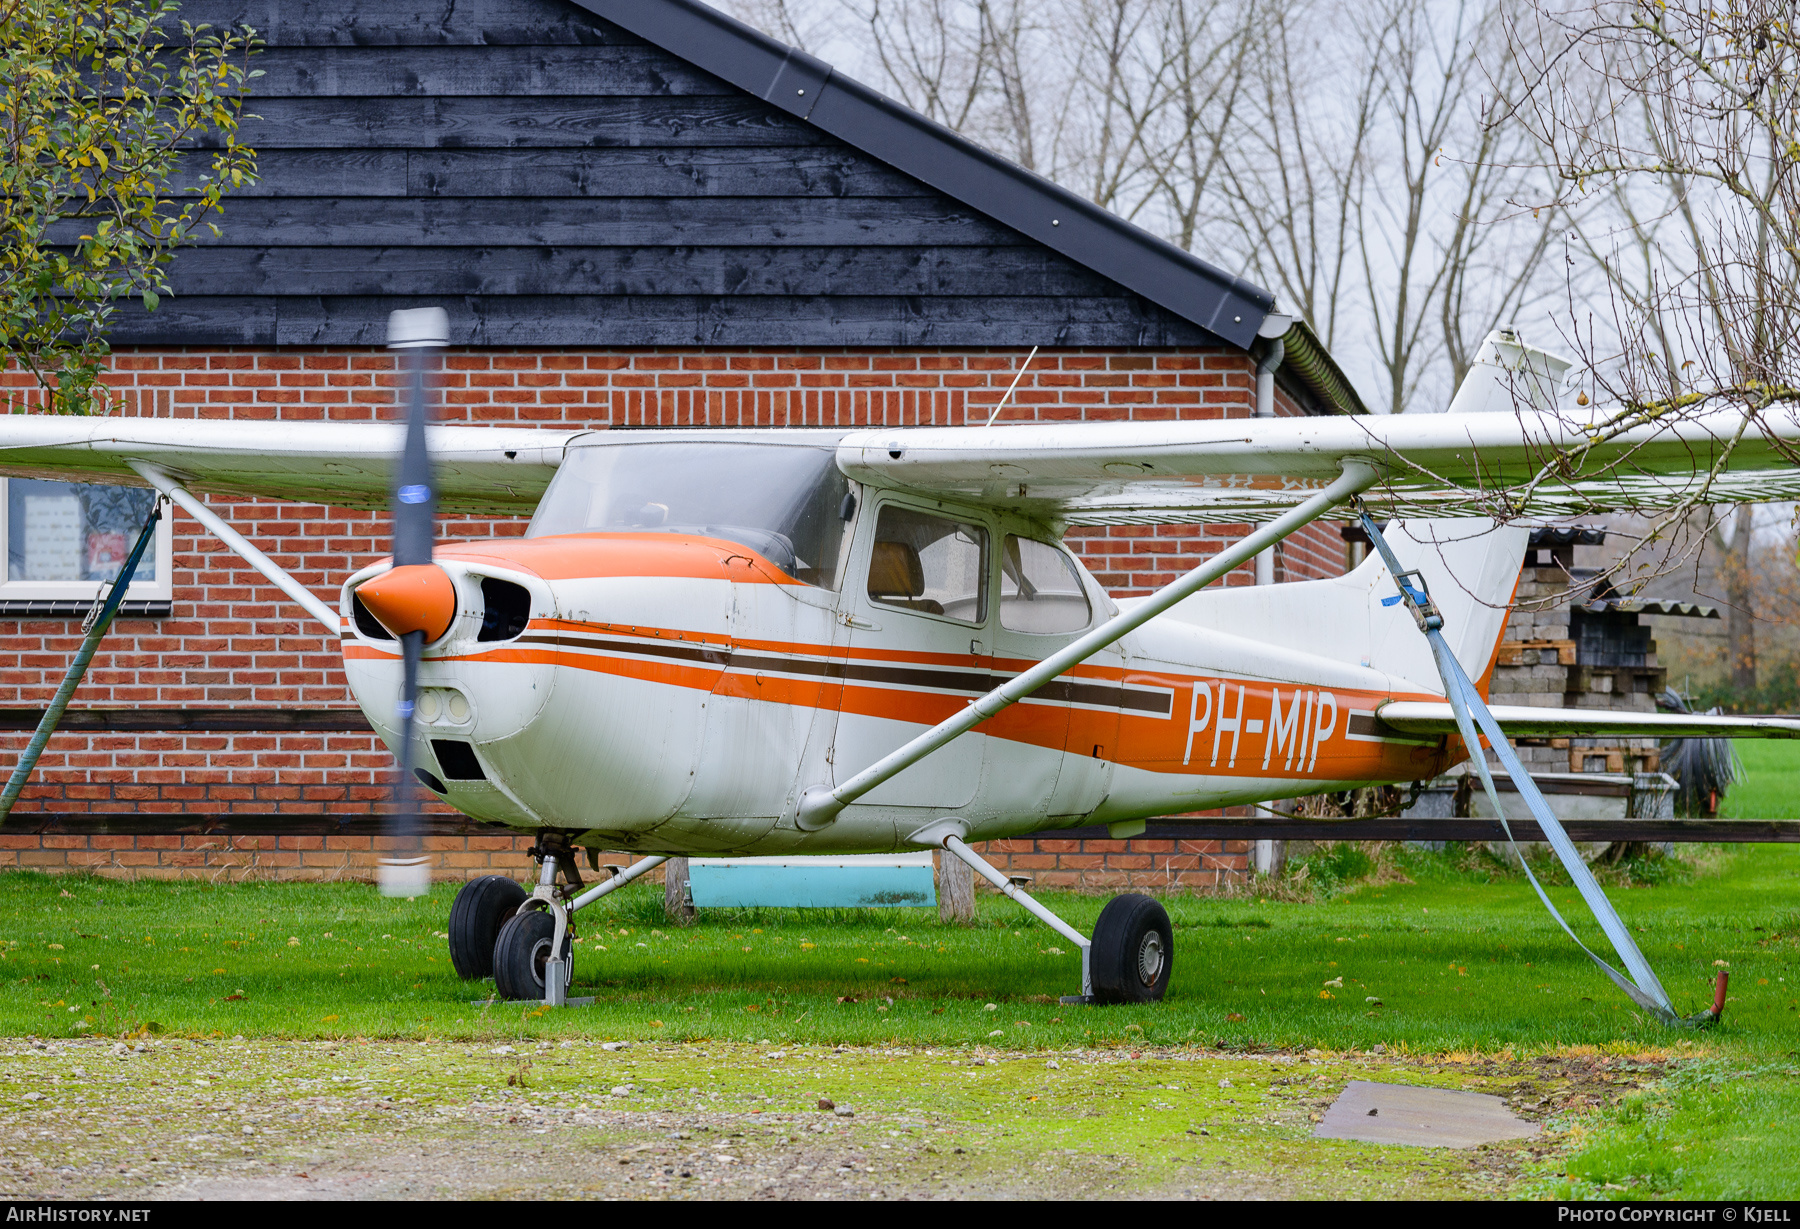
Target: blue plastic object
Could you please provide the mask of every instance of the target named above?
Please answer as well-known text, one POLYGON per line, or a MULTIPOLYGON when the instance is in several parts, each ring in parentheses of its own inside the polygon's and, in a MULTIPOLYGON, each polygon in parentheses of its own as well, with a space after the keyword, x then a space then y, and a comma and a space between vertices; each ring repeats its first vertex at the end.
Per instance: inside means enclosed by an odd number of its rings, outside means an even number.
POLYGON ((689 869, 690 898, 695 908, 748 907, 805 908, 848 907, 928 907, 936 904, 933 869, 929 863, 910 865, 850 863, 840 859, 763 861, 755 859, 708 860, 692 859, 689 869))

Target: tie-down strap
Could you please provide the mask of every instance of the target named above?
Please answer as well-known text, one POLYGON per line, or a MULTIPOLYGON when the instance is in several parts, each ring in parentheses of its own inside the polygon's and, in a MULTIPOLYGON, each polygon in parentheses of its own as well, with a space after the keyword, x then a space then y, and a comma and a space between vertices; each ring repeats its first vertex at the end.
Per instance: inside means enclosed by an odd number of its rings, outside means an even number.
POLYGON ((1635 1003, 1664 1022, 1698 1027, 1717 1019, 1716 1009, 1685 1018, 1679 1014, 1628 930, 1521 762, 1472 681, 1442 637, 1443 617, 1431 600, 1424 576, 1416 571, 1403 571, 1375 522, 1358 500, 1357 509, 1362 526, 1395 579, 1401 596, 1384 600, 1384 605, 1404 600, 1429 643, 1464 744, 1514 854, 1547 910, 1582 951, 1635 1003), (1518 848, 1476 733, 1484 735, 1629 973, 1621 973, 1584 944, 1559 912, 1518 848))

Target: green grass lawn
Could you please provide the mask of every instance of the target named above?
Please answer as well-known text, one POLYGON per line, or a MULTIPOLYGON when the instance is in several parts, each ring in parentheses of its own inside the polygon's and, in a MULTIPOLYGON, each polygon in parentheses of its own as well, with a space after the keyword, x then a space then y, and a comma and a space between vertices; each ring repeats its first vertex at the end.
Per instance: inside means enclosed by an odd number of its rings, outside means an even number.
MULTIPOLYGON (((1446 857, 1413 856, 1410 883, 1358 886, 1316 904, 1177 895, 1166 900, 1176 926, 1176 969, 1166 1002, 1136 1008, 1061 1007, 1055 997, 1078 989, 1079 959, 1072 946, 998 897, 983 896, 978 925, 952 928, 924 910, 710 912, 688 929, 663 923, 655 888, 630 888, 578 919, 577 992, 595 994, 595 1006, 539 1015, 536 1008, 471 1003, 488 991, 454 977, 442 935, 454 889, 447 884, 417 901, 387 901, 365 885, 138 883, 17 873, 1 876, 0 1032, 51 1036, 157 1027, 176 1034, 294 1036, 481 1036, 499 1020, 544 1035, 997 1045, 1030 1047, 1153 1041, 1238 1046, 1406 1047, 1423 1050, 1668 1045, 1672 1034, 1629 1007, 1555 927, 1523 881, 1455 871, 1446 857)), ((1733 1002, 1714 1042, 1751 1055, 1783 1055, 1800 1047, 1800 972, 1792 967, 1800 926, 1800 849, 1757 847, 1720 855, 1721 869, 1660 886, 1612 889, 1620 910, 1683 1011, 1705 1006, 1718 960, 1731 968, 1733 1002)), ((1101 898, 1047 893, 1044 899, 1083 930, 1092 926, 1101 898)), ((1574 890, 1558 889, 1554 899, 1580 916, 1574 890)))
POLYGON ((1735 745, 1748 773, 1748 779, 1730 787, 1721 806, 1721 816, 1725 818, 1762 819, 1800 819, 1800 741, 1776 740, 1737 740, 1735 745))
MULTIPOLYGON (((1078 989, 1079 958, 1066 942, 995 895, 982 896, 975 926, 943 926, 931 910, 710 912, 686 929, 662 921, 658 889, 630 888, 580 917, 575 992, 596 995, 596 1005, 563 1010, 483 1001, 489 989, 454 977, 442 937, 454 888, 414 901, 387 901, 366 885, 127 882, 19 873, 0 874, 0 1034, 60 1037, 147 1032, 167 1038, 377 1038, 531 1042, 562 1039, 1069 1050, 1203 1047, 1235 1054, 1279 1049, 1412 1055, 1648 1054, 1679 1059, 1680 1077, 1573 1124, 1569 1152, 1543 1178, 1542 1193, 1800 1196, 1794 1124, 1800 1114, 1800 847, 1760 846, 1707 852, 1700 866, 1654 886, 1611 887, 1614 901, 1683 1011, 1704 1007, 1720 961, 1732 974, 1724 1024, 1701 1034, 1664 1028, 1629 1006, 1549 920, 1526 884, 1459 854, 1404 853, 1398 867, 1412 882, 1354 883, 1315 903, 1183 895, 1165 899, 1176 926, 1176 967, 1167 1001, 1143 1007, 1063 1007, 1055 997, 1078 989)), ((1048 892, 1044 900, 1086 931, 1103 900, 1048 892)), ((1551 888, 1572 919, 1584 917, 1573 889, 1551 888)), ((1599 946, 1590 920, 1577 927, 1599 946)))

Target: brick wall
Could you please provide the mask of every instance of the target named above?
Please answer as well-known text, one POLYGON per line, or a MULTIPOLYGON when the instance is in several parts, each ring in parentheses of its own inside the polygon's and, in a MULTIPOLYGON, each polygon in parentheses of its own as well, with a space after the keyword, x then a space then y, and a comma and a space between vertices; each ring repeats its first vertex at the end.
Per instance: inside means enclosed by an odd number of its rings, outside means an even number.
MULTIPOLYGON (((445 421, 545 426, 784 426, 957 425, 987 419, 1025 356, 1011 351, 909 349, 448 351, 443 358, 440 417, 445 421)), ((261 578, 178 509, 174 514, 174 612, 169 618, 120 620, 95 660, 76 707, 242 706, 311 709, 349 705, 337 647, 261 578)), ((368 814, 392 760, 367 734, 70 734, 54 738, 14 816, 24 821, 33 811, 368 814)), ((397 381, 392 354, 377 348, 121 349, 107 381, 118 414, 167 418, 365 421, 391 415, 397 381)), ((1246 417, 1253 411, 1253 370, 1242 354, 1202 350, 1133 351, 1041 350, 1002 415, 1002 421, 1110 421, 1246 417)), ((386 515, 312 506, 212 498, 216 510, 322 598, 333 604, 342 577, 387 552, 386 515)), ((1118 597, 1148 592, 1241 536, 1244 526, 1167 526, 1077 530, 1068 539, 1105 586, 1118 597)), ((79 640, 79 620, 19 620, 0 624, 0 707, 41 706, 53 691, 79 640)), ((200 857, 192 869, 209 874, 242 853, 256 866, 296 873, 329 847, 238 845, 235 837, 223 849, 89 846, 79 851, 95 865, 130 870, 131 858, 200 857), (301 854, 291 866, 267 858, 301 854)), ((1341 571, 1343 549, 1334 526, 1316 526, 1291 539, 1279 556, 1278 577, 1296 579, 1341 571)), ((1199 875, 1200 852, 1124 851, 1116 856, 1152 860, 1131 870, 1199 875), (1185 856, 1194 867, 1171 870, 1185 856)), ((524 520, 444 518, 444 536, 475 538, 522 533, 524 520)), ((0 866, 57 851, 7 836, 0 866)), ((0 757, 10 763, 28 738, 22 734, 0 734, 0 757)), ((444 871, 458 858, 495 850, 441 849, 444 871)), ((1012 856, 1101 857, 1091 850, 1012 856)), ((1230 583, 1250 583, 1246 567, 1230 583)))
MULTIPOLYGON (((0 831, 0 866, 55 873, 68 871, 147 878, 197 878, 219 881, 258 879, 329 881, 371 879, 384 842, 368 835, 90 835, 0 831)), ((1243 879, 1246 855, 1245 842, 1136 839, 1125 841, 1039 838, 1002 840, 975 846, 1005 874, 1029 876, 1034 887, 1081 890, 1160 889, 1214 889, 1243 879)), ((434 858, 434 877, 441 881, 463 881, 494 873, 523 880, 535 875, 530 836, 483 833, 425 836, 422 847, 434 858)), ((646 883, 661 883, 659 870, 646 877, 646 883)), ((620 855, 612 861, 633 861, 637 855, 620 855)))
MULTIPOLYGON (((0 866, 53 872, 71 871, 149 878, 201 878, 220 881, 263 879, 328 881, 372 878, 381 845, 381 839, 364 835, 99 835, 0 831, 0 866)), ((525 878, 534 866, 527 852, 534 842, 531 836, 483 833, 425 836, 424 849, 434 857, 434 877, 444 880, 465 880, 492 873, 525 878)))

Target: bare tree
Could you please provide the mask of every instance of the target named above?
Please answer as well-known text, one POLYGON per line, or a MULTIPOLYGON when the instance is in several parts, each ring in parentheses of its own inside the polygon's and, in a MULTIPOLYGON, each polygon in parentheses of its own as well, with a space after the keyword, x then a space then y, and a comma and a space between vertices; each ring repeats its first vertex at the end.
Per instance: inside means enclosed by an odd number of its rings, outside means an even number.
POLYGON ((1530 172, 1517 148, 1524 133, 1519 127, 1485 124, 1480 111, 1484 83, 1514 78, 1513 58, 1496 36, 1499 7, 1482 1, 1383 0, 1355 18, 1367 72, 1368 127, 1362 156, 1383 162, 1382 170, 1356 198, 1355 227, 1387 407, 1396 413, 1408 408, 1433 364, 1447 364, 1447 395, 1468 371, 1477 345, 1493 328, 1509 324, 1538 293, 1538 275, 1554 232, 1557 207, 1539 208, 1523 219, 1509 200, 1520 193, 1516 180, 1530 172))
POLYGON ((1267 9, 1258 27, 1252 86, 1227 163, 1226 219, 1248 270, 1314 324, 1328 347, 1367 351, 1381 386, 1377 404, 1394 413, 1420 402, 1441 406, 1466 372, 1481 339, 1542 300, 1550 288, 1543 271, 1556 231, 1558 210, 1518 209, 1519 180, 1534 173, 1519 147, 1528 135, 1483 123, 1484 81, 1492 72, 1507 80, 1514 70, 1495 34, 1494 6, 1484 0, 1382 0, 1373 6, 1297 0, 1267 9))
POLYGON ((1099 131, 1085 143, 1099 177, 1091 199, 1128 217, 1157 226, 1176 244, 1191 249, 1218 209, 1211 199, 1215 186, 1239 151, 1244 132, 1238 109, 1257 50, 1257 24, 1279 8, 1279 0, 1232 4, 1217 0, 1105 0, 1105 7, 1118 16, 1103 31, 1093 30, 1083 44, 1085 56, 1106 62, 1105 78, 1089 82, 1097 98, 1103 100, 1099 131), (1119 138, 1107 134, 1110 127, 1121 128, 1119 138))
POLYGON ((1365 62, 1343 64, 1334 82, 1330 63, 1321 64, 1328 40, 1325 3, 1301 3, 1269 8, 1257 28, 1250 81, 1241 115, 1242 136, 1224 171, 1223 221, 1251 276, 1277 292, 1283 304, 1310 321, 1328 348, 1334 346, 1346 305, 1361 298, 1353 284, 1356 243, 1354 220, 1371 168, 1362 153, 1371 127, 1375 82, 1365 62), (1335 88, 1341 105, 1332 112, 1308 105, 1309 91, 1319 89, 1322 77, 1335 88))
POLYGON ((1482 337, 1540 303, 1561 210, 1517 207, 1525 179, 1544 176, 1522 125, 1484 125, 1483 101, 1518 83, 1518 60, 1497 33, 1497 0, 1044 0, 1028 7, 1020 0, 735 0, 740 12, 781 35, 850 57, 845 65, 909 105, 1206 258, 1238 268, 1276 292, 1284 308, 1305 316, 1340 357, 1380 389, 1372 403, 1387 410, 1444 405, 1482 337))
MULTIPOLYGON (((1597 400, 1606 404, 1599 437, 1643 423, 1708 412, 1735 423, 1729 443, 1712 458, 1695 458, 1703 470, 1684 501, 1651 527, 1650 540, 1661 538, 1698 504, 1777 492, 1719 480, 1726 459, 1774 413, 1788 413, 1799 396, 1793 367, 1800 334, 1800 186, 1794 174, 1800 129, 1800 12, 1787 0, 1751 0, 1714 7, 1698 0, 1600 0, 1577 5, 1540 0, 1506 24, 1508 48, 1526 69, 1494 122, 1524 129, 1539 143, 1556 188, 1532 203, 1571 206, 1598 197, 1610 210, 1585 210, 1581 243, 1604 273, 1612 308, 1600 327, 1572 332, 1597 400)), ((1741 509, 1728 536, 1715 522, 1711 535, 1729 592, 1732 676, 1745 689, 1756 684, 1751 515, 1741 509)))

